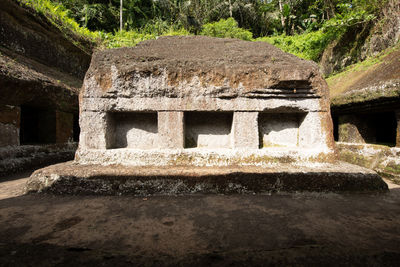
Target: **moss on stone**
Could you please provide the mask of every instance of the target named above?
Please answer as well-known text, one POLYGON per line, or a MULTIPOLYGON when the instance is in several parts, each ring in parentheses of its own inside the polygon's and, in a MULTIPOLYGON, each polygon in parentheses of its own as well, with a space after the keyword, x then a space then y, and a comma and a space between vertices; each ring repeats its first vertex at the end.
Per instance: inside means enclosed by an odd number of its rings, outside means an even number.
POLYGON ((388 179, 397 184, 400 184, 400 164, 397 164, 394 159, 398 156, 398 152, 389 147, 381 145, 367 144, 364 145, 360 144, 351 144, 338 143, 339 153, 339 159, 347 162, 368 168, 373 170, 383 177, 388 179))
POLYGON ((373 162, 373 160, 366 157, 360 154, 359 154, 352 152, 341 151, 340 154, 340 160, 348 162, 354 164, 364 167, 368 168, 372 168, 373 162))
POLYGON ((341 141, 345 141, 349 140, 350 136, 349 135, 349 130, 350 132, 349 128, 350 128, 348 123, 344 123, 339 125, 339 129, 340 137, 341 141))
POLYGON ((396 69, 398 69, 398 59, 400 56, 400 44, 386 50, 374 57, 369 58, 362 62, 352 65, 342 72, 334 75, 328 78, 327 81, 330 89, 330 93, 333 107, 354 103, 359 103, 384 98, 400 97, 400 87, 398 83, 398 77, 396 69))
POLYGON ((382 177, 387 179, 396 184, 400 185, 400 175, 394 175, 388 172, 383 171, 379 170, 375 171, 382 177))
POLYGON ((361 92, 359 91, 349 92, 345 94, 336 97, 332 99, 331 103, 332 107, 340 106, 352 103, 360 103, 374 100, 378 99, 389 98, 395 98, 400 97, 400 89, 397 85, 393 85, 393 87, 391 86, 379 88, 376 90, 370 89, 372 90, 365 90, 361 92))
POLYGON ((384 170, 391 173, 395 174, 399 174, 400 176, 400 165, 391 163, 392 164, 387 165, 384 170))

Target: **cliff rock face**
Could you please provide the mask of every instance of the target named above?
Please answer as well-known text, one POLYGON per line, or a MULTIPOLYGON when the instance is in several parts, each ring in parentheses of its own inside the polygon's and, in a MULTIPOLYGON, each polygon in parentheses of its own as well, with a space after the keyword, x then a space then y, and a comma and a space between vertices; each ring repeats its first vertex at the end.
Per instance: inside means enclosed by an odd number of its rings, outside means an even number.
POLYGON ((73 140, 77 141, 76 135, 80 135, 77 124, 78 106, 78 95, 82 81, 91 59, 91 51, 90 44, 74 36, 72 32, 62 32, 45 17, 15 1, 9 0, 0 0, 0 176, 12 172, 56 162, 72 159, 76 146, 67 143, 73 140))
POLYGON ((55 107, 67 111, 76 111, 78 107, 77 95, 84 75, 90 63, 90 49, 83 50, 81 49, 89 44, 83 44, 80 48, 73 44, 72 40, 63 33, 44 17, 27 8, 20 6, 16 1, 8 0, 1 0, 0 6, 0 105, 8 105, 19 106, 27 103, 37 106, 55 107))
POLYGON ((381 15, 384 19, 380 23, 376 23, 372 29, 372 33, 365 43, 362 47, 360 56, 362 61, 369 56, 373 56, 390 47, 396 45, 400 39, 400 3, 396 0, 388 0, 385 4, 382 10, 381 15))
POLYGON ((348 30, 340 39, 329 45, 327 49, 325 50, 320 63, 323 74, 328 75, 337 72, 350 65, 363 60, 370 56, 374 56, 386 49, 395 45, 400 39, 400 6, 397 0, 389 0, 382 8, 379 21, 373 21, 366 25, 358 24, 348 29, 348 30))
POLYGON ((400 184, 400 66, 400 45, 396 45, 384 56, 380 58, 373 64, 351 69, 328 79, 332 97, 332 114, 335 124, 338 146, 339 158, 344 161, 373 169, 381 175, 400 184))
POLYGON ((395 109, 400 109, 400 45, 397 45, 392 51, 383 57, 376 63, 372 65, 347 72, 329 78, 328 81, 331 91, 332 101, 332 109, 336 112, 342 112, 346 110, 356 110, 361 107, 371 109, 382 107, 387 110, 395 109))

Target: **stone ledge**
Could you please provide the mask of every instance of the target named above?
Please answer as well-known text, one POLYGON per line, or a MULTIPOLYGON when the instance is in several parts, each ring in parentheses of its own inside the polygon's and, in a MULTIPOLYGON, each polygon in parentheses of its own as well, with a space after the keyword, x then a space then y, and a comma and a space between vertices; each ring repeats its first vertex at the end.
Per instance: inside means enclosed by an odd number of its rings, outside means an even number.
POLYGON ((48 165, 70 160, 73 159, 77 147, 77 143, 68 143, 64 144, 33 145, 31 145, 0 147, 0 177, 20 171, 43 167, 48 165))
POLYGON ((390 147, 382 145, 370 144, 337 142, 338 153, 340 160, 376 171, 378 173, 383 177, 388 179, 397 184, 400 184, 400 147, 390 147))
POLYGON ((140 196, 153 195, 174 195, 198 193, 251 193, 292 192, 302 191, 323 192, 383 192, 388 190, 386 183, 373 171, 354 165, 342 162, 338 162, 334 164, 310 164, 309 166, 292 164, 277 164, 270 167, 189 167, 180 166, 170 167, 132 167, 117 165, 104 166, 100 165, 80 165, 73 162, 68 162, 47 167, 34 172, 27 183, 25 191, 61 194, 117 195, 136 195, 140 196))
POLYGON ((78 149, 75 158, 76 162, 83 165, 113 165, 136 166, 191 166, 195 167, 242 166, 253 166, 268 167, 272 164, 283 164, 299 162, 334 162, 336 158, 331 149, 324 147, 316 147, 312 148, 300 147, 282 147, 279 146, 260 149, 251 149, 247 148, 229 149, 224 148, 218 149, 191 148, 187 149, 147 149, 147 150, 123 148, 115 149, 78 149))

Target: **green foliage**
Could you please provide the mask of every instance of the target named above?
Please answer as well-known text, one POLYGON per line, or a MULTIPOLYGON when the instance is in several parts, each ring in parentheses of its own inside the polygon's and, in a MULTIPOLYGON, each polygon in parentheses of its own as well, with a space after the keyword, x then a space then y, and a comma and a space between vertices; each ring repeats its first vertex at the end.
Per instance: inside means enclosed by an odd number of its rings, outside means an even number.
POLYGON ((94 32, 84 27, 81 27, 76 21, 72 19, 68 16, 69 12, 63 5, 59 4, 55 4, 49 0, 20 0, 21 3, 34 9, 38 13, 43 15, 49 19, 52 23, 68 36, 68 31, 75 33, 79 36, 93 42, 99 41, 103 37, 103 33, 98 31, 94 32))
MULTIPOLYGON (((71 32, 86 40, 97 43, 97 46, 106 48, 127 47, 134 46, 138 43, 145 40, 154 39, 158 36, 179 35, 189 35, 190 33, 181 27, 182 28, 173 27, 161 21, 153 24, 148 24, 143 29, 126 31, 117 31, 114 33, 106 33, 102 31, 90 31, 87 27, 82 27, 73 19, 69 17, 69 10, 67 9, 61 4, 54 3, 49 0, 21 0, 22 3, 32 8, 37 12, 45 16, 57 27, 68 36, 71 32)), ((74 38, 68 38, 74 43, 84 49, 74 38)))
POLYGON ((280 48, 284 51, 293 54, 297 56, 308 60, 319 61, 320 58, 324 50, 330 42, 336 39, 340 33, 334 32, 324 33, 321 29, 320 31, 305 33, 305 34, 289 36, 285 35, 280 35, 276 36, 268 37, 257 38, 256 41, 264 41, 269 43, 280 48))
MULTIPOLYGON (((53 0, 53 1, 63 5, 70 10, 70 16, 76 20, 80 25, 88 28, 93 31, 99 30, 108 32, 112 32, 119 29, 119 10, 120 0, 53 0)), ((123 13, 124 29, 128 30, 135 29, 142 27, 150 20, 155 17, 155 12, 156 10, 154 1, 142 0, 123 0, 123 13)))
POLYGON ((151 34, 145 34, 134 31, 119 31, 114 34, 110 34, 106 35, 104 39, 103 44, 106 48, 130 47, 134 46, 138 43, 145 40, 154 39, 156 38, 156 36, 151 34))
POLYGON ((252 39, 252 33, 249 31, 238 27, 238 23, 232 18, 227 18, 229 19, 222 19, 217 22, 212 23, 208 23, 203 26, 203 30, 201 31, 201 35, 205 35, 214 37, 227 38, 234 38, 251 41, 252 39))
POLYGON ((268 0, 263 6, 264 11, 270 14, 276 14, 274 18, 274 32, 279 34, 284 33, 287 35, 291 35, 318 30, 324 27, 342 27, 342 28, 356 24, 367 23, 377 18, 380 11, 388 0, 268 0))
POLYGON ((383 59, 390 54, 397 51, 400 51, 400 43, 399 43, 393 47, 387 49, 382 51, 378 54, 374 56, 368 58, 361 62, 355 63, 351 65, 346 67, 342 70, 339 72, 333 73, 328 77, 327 78, 328 84, 344 77, 348 80, 352 80, 346 77, 346 76, 350 77, 351 76, 356 77, 355 72, 361 72, 365 71, 374 66, 378 66, 380 64, 384 62, 383 59))
POLYGON ((313 60, 318 62, 324 50, 330 42, 339 38, 354 25, 370 23, 378 18, 379 12, 387 0, 268 0, 264 1, 254 0, 232 0, 228 1, 216 0, 124 0, 123 11, 124 27, 125 31, 119 31, 119 6, 120 0, 18 0, 44 15, 65 34, 70 40, 79 45, 77 39, 71 36, 71 32, 96 44, 102 48, 133 46, 142 41, 152 39, 165 35, 181 35, 198 34, 216 37, 236 38, 249 41, 253 40, 253 32, 258 41, 265 41, 277 46, 285 51, 306 59, 313 60), (257 37, 268 35, 274 34, 268 37, 257 37))
POLYGON ((269 17, 264 14, 261 10, 263 2, 259 0, 231 0, 227 1, 219 0, 158 0, 155 5, 157 10, 155 16, 168 21, 172 24, 178 23, 178 24, 183 26, 192 33, 197 34, 201 31, 201 27, 205 24, 217 21, 231 17, 237 21, 240 27, 251 29, 252 32, 258 36, 267 33, 270 25, 269 21, 269 17))
POLYGON ((327 21, 323 26, 325 29, 342 27, 340 28, 355 26, 353 25, 367 23, 376 19, 378 17, 374 14, 369 12, 365 9, 352 7, 350 3, 344 3, 342 4, 338 4, 338 8, 341 13, 337 13, 335 17, 327 21))
POLYGON ((112 34, 107 34, 103 41, 103 46, 106 48, 131 47, 132 47, 142 41, 148 40, 155 39, 159 36, 168 36, 187 35, 191 34, 183 28, 176 30, 169 28, 160 34, 140 32, 132 30, 130 31, 119 31, 112 34))
MULTIPOLYGON (((378 15, 379 11, 387 0, 268 0, 264 1, 256 0, 154 0, 123 0, 123 15, 124 29, 128 31, 148 28, 151 23, 158 22, 158 24, 177 25, 183 27, 191 33, 198 34, 204 25, 224 19, 233 18, 241 28, 249 29, 256 37, 274 34, 280 34, 293 35, 318 30, 323 28, 345 27, 374 20, 378 15)), ((63 11, 67 12, 68 17, 73 19, 83 27, 96 31, 114 32, 119 29, 119 10, 120 0, 26 0, 33 5, 47 5, 52 2, 54 6, 64 6, 63 11)))

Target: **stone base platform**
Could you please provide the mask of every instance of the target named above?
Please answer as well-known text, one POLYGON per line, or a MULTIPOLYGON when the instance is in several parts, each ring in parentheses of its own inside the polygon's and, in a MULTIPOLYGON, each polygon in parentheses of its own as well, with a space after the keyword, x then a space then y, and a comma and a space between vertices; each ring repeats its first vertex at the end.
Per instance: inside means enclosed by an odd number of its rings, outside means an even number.
POLYGON ((400 147, 391 147, 382 145, 370 144, 360 144, 339 142, 337 143, 338 153, 340 160, 345 161, 349 163, 358 165, 375 171, 385 178, 388 179, 397 184, 400 184, 400 147))
POLYGON ((387 184, 374 172, 365 168, 343 162, 310 165, 276 164, 269 167, 242 166, 238 167, 181 167, 177 166, 171 167, 132 167, 116 165, 103 166, 99 165, 82 165, 72 162, 67 162, 40 169, 33 173, 26 185, 25 192, 40 192, 60 194, 136 195, 140 196, 153 195, 173 195, 199 193, 220 193, 224 194, 237 193, 260 193, 310 191, 319 192, 360 192, 383 191, 388 190, 387 184))

